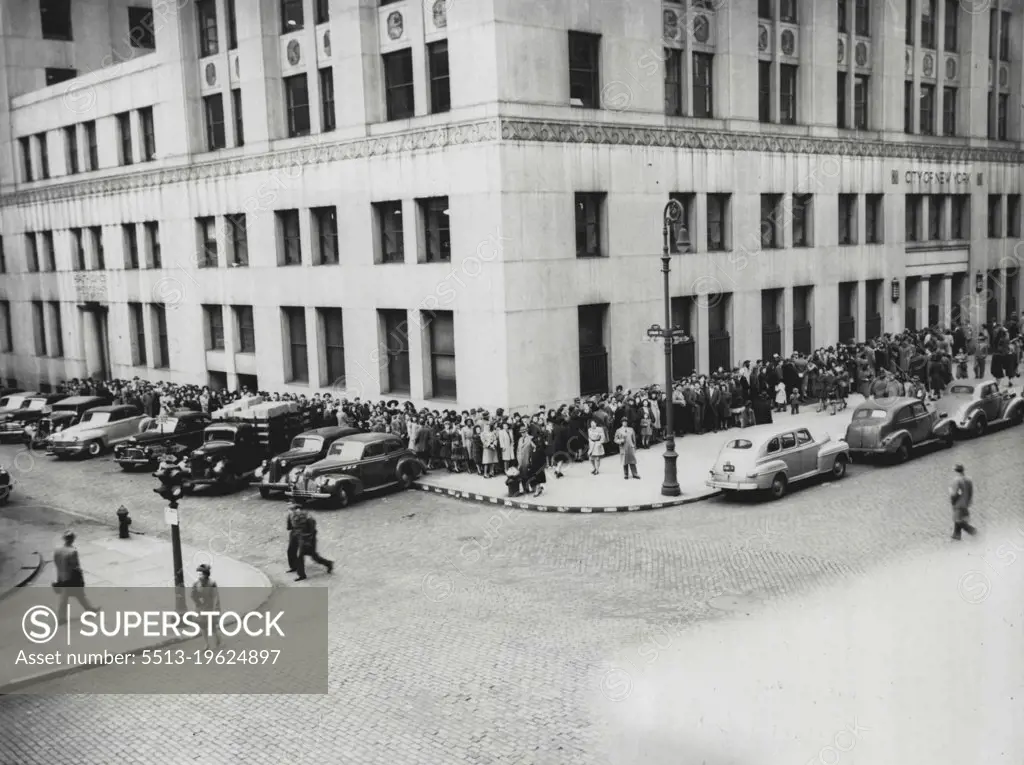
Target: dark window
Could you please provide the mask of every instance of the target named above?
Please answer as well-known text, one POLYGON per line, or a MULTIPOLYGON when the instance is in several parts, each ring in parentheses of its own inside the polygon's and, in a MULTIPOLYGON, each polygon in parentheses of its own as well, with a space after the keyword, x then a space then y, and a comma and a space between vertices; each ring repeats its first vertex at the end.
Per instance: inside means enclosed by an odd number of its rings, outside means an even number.
POLYGON ((39 272, 39 267, 38 248, 36 240, 36 233, 25 233, 26 253, 26 268, 28 272, 39 272))
POLYGON ((936 14, 936 0, 921 0, 921 47, 935 50, 936 14))
POLYGON ((944 24, 944 49, 948 52, 958 52, 959 43, 959 22, 960 0, 944 0, 945 5, 944 24))
POLYGON ((725 251, 729 248, 728 229, 728 219, 730 194, 707 194, 707 246, 709 251, 725 251))
POLYGON ((961 194, 953 196, 951 208, 951 238, 954 240, 965 240, 970 238, 970 195, 961 194))
POLYGON ((289 370, 288 382, 308 382, 308 353, 305 320, 305 309, 301 307, 286 307, 282 309, 285 321, 285 329, 287 337, 289 370))
POLYGON ((994 91, 989 91, 987 98, 987 137, 994 140, 996 136, 995 129, 995 124, 993 120, 994 99, 995 95, 994 91))
POLYGON ((102 227, 98 226, 94 226, 89 229, 96 260, 95 265, 95 270, 105 270, 105 253, 102 234, 102 227))
POLYGON ((196 0, 196 6, 198 17, 198 24, 200 47, 200 57, 215 55, 219 52, 219 37, 217 23, 216 0, 196 0))
POLYGON ((147 363, 146 340, 143 307, 141 303, 128 303, 131 336, 133 340, 132 353, 132 360, 133 366, 145 366, 147 363))
POLYGON ((919 128, 922 135, 934 135, 934 114, 935 86, 930 84, 920 83, 920 123, 919 128))
POLYGON ((782 247, 779 217, 781 213, 781 204, 782 196, 777 194, 760 194, 760 215, 761 245, 762 249, 772 249, 782 247))
POLYGON ((226 144, 223 102, 221 93, 203 97, 207 146, 208 151, 213 151, 225 148, 226 144))
POLYGON ((958 89, 955 87, 944 87, 943 92, 943 135, 952 136, 956 135, 957 113, 957 105, 958 89))
POLYGON ((945 199, 944 195, 929 195, 928 200, 928 234, 927 239, 930 241, 938 241, 942 239, 942 226, 943 210, 945 199))
POLYGON ((797 78, 798 66, 780 63, 780 106, 779 119, 781 124, 796 124, 797 118, 797 78))
POLYGON ((793 247, 805 247, 811 245, 812 201, 812 194, 794 194, 792 200, 792 219, 793 247))
POLYGON ((326 67, 319 70, 319 83, 321 110, 321 132, 329 132, 334 130, 336 126, 335 102, 333 72, 333 67, 326 67))
POLYGON ((771 122, 772 118, 772 95, 773 91, 772 84, 772 63, 767 61, 758 61, 758 107, 759 121, 764 123, 771 122))
POLYGON ((52 356, 57 357, 64 357, 63 334, 63 326, 60 301, 50 301, 49 305, 53 330, 53 334, 54 346, 51 350, 52 356))
POLYGON ((682 85, 682 61, 683 51, 665 47, 664 51, 665 71, 665 114, 672 116, 682 116, 684 112, 682 85))
POLYGON ((758 17, 769 21, 773 20, 773 4, 772 0, 758 0, 758 17))
POLYGON ((50 173, 48 154, 48 142, 47 133, 41 133, 36 136, 39 149, 40 161, 40 173, 41 179, 49 179, 50 173))
POLYGON ((224 350, 225 345, 224 340, 224 331, 223 310, 222 306, 216 305, 204 305, 203 309, 206 326, 206 350, 224 350))
POLYGON ((326 23, 330 20, 330 0, 315 0, 314 4, 315 8, 315 23, 318 25, 326 23))
POLYGON ((570 106, 595 109, 600 108, 599 63, 600 36, 588 33, 568 31, 569 60, 570 106))
POLYGON ((578 333, 580 388, 583 395, 599 394, 608 392, 607 348, 604 341, 605 322, 608 312, 608 304, 578 305, 578 333))
POLYGON ((236 5, 235 0, 227 0, 227 18, 229 37, 229 50, 234 50, 238 48, 237 27, 237 22, 236 5))
POLYGON ((837 0, 837 18, 838 32, 841 34, 848 34, 848 6, 846 0, 837 0))
POLYGON ((203 268, 215 268, 219 265, 218 250, 218 244, 216 236, 216 226, 214 217, 202 217, 196 219, 200 243, 200 256, 198 267, 203 268))
POLYGON ((406 49, 383 55, 385 87, 386 112, 387 120, 395 120, 411 118, 414 114, 414 81, 411 49, 406 49))
POLYGON ((248 266, 247 222, 245 213, 229 214, 225 216, 226 228, 231 240, 231 260, 230 265, 234 267, 241 267, 248 266))
POLYGON ((883 241, 882 229, 883 223, 882 212, 883 198, 883 194, 869 194, 865 196, 865 242, 868 244, 877 244, 883 241))
POLYGON ((303 0, 281 0, 282 35, 304 29, 303 0))
POLYGON ((999 60, 1006 62, 1010 61, 1010 35, 1011 13, 1004 10, 1001 14, 1001 18, 999 42, 999 60))
POLYGON ((599 257, 603 254, 602 249, 602 216, 605 199, 605 193, 576 193, 574 198, 576 251, 577 257, 599 257))
POLYGON ((1012 194, 1007 196, 1007 237, 1019 238, 1021 230, 1020 209, 1020 194, 1012 194))
POLYGON ((68 41, 72 41, 71 6, 71 0, 40 0, 39 5, 40 9, 42 33, 43 39, 68 41))
POLYGON ((152 107, 146 107, 139 110, 140 126, 141 126, 143 141, 143 161, 152 161, 156 156, 155 127, 153 112, 152 107))
POLYGON ((243 353, 255 353, 256 346, 255 341, 253 310, 251 306, 234 306, 233 309, 237 330, 238 346, 238 352, 243 353))
POLYGON ((135 224, 123 224, 121 228, 124 243, 125 259, 125 268, 130 270, 139 269, 139 252, 136 228, 135 224))
POLYGON ((909 46, 914 44, 914 30, 916 17, 914 11, 914 0, 906 0, 905 7, 905 44, 909 46))
POLYGON ((70 125, 63 129, 65 139, 65 143, 67 158, 68 174, 76 174, 79 172, 79 159, 77 141, 78 138, 76 125, 70 125))
POLYGON ((997 140, 1007 140, 1008 110, 1008 104, 1009 94, 1002 93, 998 95, 997 114, 997 132, 996 136, 997 140))
POLYGON ((158 269, 162 268, 162 263, 158 222, 150 221, 143 224, 146 237, 146 244, 148 253, 148 268, 158 269))
POLYGON ((447 311, 424 313, 424 320, 428 322, 430 349, 432 398, 457 399, 455 336, 453 314, 447 311))
POLYGON ((338 308, 321 308, 317 309, 319 316, 325 363, 322 375, 321 385, 326 385, 332 387, 342 387, 345 383, 344 328, 342 310, 338 308))
POLYGON ((154 20, 152 9, 143 7, 128 7, 130 45, 135 48, 154 50, 156 46, 154 20))
POLYGON ((843 245, 857 244, 857 210, 856 206, 857 194, 838 194, 838 244, 843 245))
POLYGON ((908 194, 905 198, 905 240, 908 242, 916 242, 920 240, 921 227, 920 224, 920 212, 922 201, 922 196, 917 194, 908 194))
POLYGON ((843 129, 847 128, 847 87, 848 77, 846 72, 840 71, 837 74, 837 127, 843 129))
POLYGON ((430 87, 430 105, 431 113, 441 113, 448 112, 451 106, 448 46, 447 39, 427 44, 427 65, 430 87))
POLYGON ((41 267, 53 272, 57 270, 56 257, 54 242, 53 231, 47 230, 42 232, 42 246, 44 259, 44 263, 41 267))
POLYGON ((797 4, 797 0, 779 0, 780 8, 779 18, 781 22, 793 24, 798 24, 797 4))
POLYGON ((1002 199, 1001 195, 989 195, 988 200, 988 234, 989 238, 1003 238, 1002 212, 1002 199))
POLYGON ((86 258, 82 228, 72 228, 71 230, 73 253, 74 261, 73 270, 80 271, 86 270, 86 258))
POLYGON ((310 134, 310 121, 307 79, 305 73, 284 78, 288 128, 288 137, 305 136, 310 134))
POLYGON ((451 261, 451 246, 448 201, 448 197, 435 197, 417 200, 423 222, 425 250, 425 258, 427 262, 451 261))
POLYGON ((158 357, 155 361, 154 368, 169 368, 169 349, 168 334, 166 316, 166 307, 163 305, 156 304, 152 305, 154 324, 156 328, 158 341, 157 346, 158 357))
POLYGON ((32 182, 34 179, 33 173, 31 143, 29 137, 23 137, 18 139, 22 163, 23 176, 25 182, 32 182))
POLYGON ((3 242, 4 242, 3 238, 4 237, 0 236, 0 274, 4 274, 8 272, 7 271, 6 255, 3 242))
POLYGON ((913 81, 905 81, 904 92, 904 132, 908 134, 913 134, 914 102, 914 85, 913 81))
POLYGON ((408 394, 410 390, 410 373, 407 314, 405 310, 380 310, 382 328, 384 335, 382 344, 385 350, 385 358, 387 378, 387 392, 391 393, 408 394))
POLYGON ((133 149, 130 113, 124 112, 116 115, 118 129, 120 150, 120 163, 123 165, 133 165, 133 149))
POLYGON ((870 0, 856 0, 855 7, 855 32, 857 36, 866 37, 870 37, 870 0))
POLYGON ((693 53, 693 117, 711 118, 713 114, 713 55, 706 53, 693 53))
POLYGON ((315 265, 335 264, 339 263, 338 238, 338 231, 336 207, 327 207, 315 208, 311 210, 316 231, 317 250, 315 254, 315 265))
POLYGON ((379 225, 380 245, 380 251, 379 255, 381 263, 404 263, 404 236, 402 206, 400 201, 387 201, 373 204, 374 211, 379 225))
POLYGON ((279 264, 283 266, 301 265, 302 258, 301 247, 300 219, 298 209, 277 211, 277 216, 281 246, 281 253, 279 264))
POLYGON ((88 164, 87 170, 92 171, 97 170, 99 166, 98 157, 98 149, 96 127, 95 121, 88 121, 83 124, 86 136, 88 164))
POLYGON ((47 343, 45 321, 44 305, 42 301, 32 301, 35 354, 37 356, 42 357, 47 355, 47 343))
POLYGON ((46 86, 55 85, 73 79, 77 77, 77 70, 68 68, 45 68, 45 82, 46 86))
POLYGON ((235 130, 235 147, 243 146, 245 142, 244 135, 244 128, 242 104, 242 93, 241 89, 237 88, 231 91, 233 115, 235 130))
MULTIPOLYGON (((0 301, 0 318, 3 324, 3 336, 2 334, 3 344, 1 350, 6 353, 13 352, 13 329, 11 321, 11 316, 10 303, 7 299, 0 301)), ((16 387, 16 384, 12 385, 8 384, 8 387, 16 387)))
POLYGON ((868 129, 868 125, 870 84, 870 77, 867 75, 856 75, 854 79, 854 129, 864 130, 868 129))

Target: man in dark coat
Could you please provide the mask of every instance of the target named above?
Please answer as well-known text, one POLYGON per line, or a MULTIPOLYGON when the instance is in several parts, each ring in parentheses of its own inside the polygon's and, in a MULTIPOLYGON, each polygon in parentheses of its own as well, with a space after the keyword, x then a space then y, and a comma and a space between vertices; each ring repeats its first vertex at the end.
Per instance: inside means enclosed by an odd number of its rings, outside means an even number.
POLYGON ((298 539, 299 545, 296 560, 297 577, 294 581, 301 581, 307 578, 305 570, 305 559, 308 555, 317 563, 325 567, 328 574, 332 573, 334 564, 331 560, 326 559, 319 555, 317 543, 317 528, 315 519, 305 510, 299 508, 292 514, 292 522, 298 531, 298 539))
POLYGON ((954 466, 955 477, 950 489, 950 497, 952 506, 954 527, 952 535, 952 539, 960 541, 961 533, 965 531, 972 536, 976 534, 976 529, 970 523, 970 506, 973 499, 973 481, 966 475, 962 463, 954 466))

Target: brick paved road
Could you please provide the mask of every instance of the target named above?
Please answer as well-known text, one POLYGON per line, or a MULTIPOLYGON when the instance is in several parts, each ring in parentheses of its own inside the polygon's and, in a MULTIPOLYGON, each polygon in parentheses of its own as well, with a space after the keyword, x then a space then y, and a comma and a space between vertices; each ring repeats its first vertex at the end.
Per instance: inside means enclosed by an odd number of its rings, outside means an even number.
MULTIPOLYGON (((398 494, 318 516, 324 553, 342 562, 331 581, 331 695, 324 697, 152 697, 6 698, 0 701, 6 731, 0 739, 0 764, 52 763, 74 750, 76 762, 219 763, 341 762, 364 763, 604 763, 589 703, 598 690, 611 697, 622 690, 612 658, 619 649, 723 615, 707 602, 723 594, 747 594, 762 598, 795 597, 890 560, 934 550, 948 544, 948 504, 945 493, 953 460, 965 461, 979 486, 977 518, 982 527, 1021 515, 1020 429, 1003 431, 896 467, 853 466, 844 482, 806 487, 778 504, 715 500, 670 511, 608 516, 551 516, 471 505, 417 492, 398 494)), ((128 504, 138 531, 163 534, 162 510, 150 476, 125 476, 108 460, 88 464, 46 463, 22 474, 17 502, 56 505, 110 520, 118 503, 128 504)), ((244 559, 283 583, 284 505, 247 494, 224 498, 189 498, 182 507, 184 542, 244 559)), ((54 691, 88 692, 88 672, 54 687, 54 691)), ((0 448, 0 462, 12 466, 14 449, 0 448)))

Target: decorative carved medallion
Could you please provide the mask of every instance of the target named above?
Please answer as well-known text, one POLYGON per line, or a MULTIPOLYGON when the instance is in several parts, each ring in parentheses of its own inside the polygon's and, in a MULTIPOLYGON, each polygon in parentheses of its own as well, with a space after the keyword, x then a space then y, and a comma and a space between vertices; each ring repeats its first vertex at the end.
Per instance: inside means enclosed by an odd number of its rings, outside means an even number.
POLYGON ((844 63, 846 51, 846 47, 845 42, 842 38, 840 38, 837 45, 838 55, 838 63, 844 63))
POLYGON ((693 20, 693 33, 695 41, 702 44, 707 43, 710 37, 710 24, 706 16, 702 15, 696 15, 693 20))
POLYGON ((213 87, 216 83, 217 74, 216 71, 216 66, 211 62, 206 65, 205 70, 205 78, 207 85, 213 87))
POLYGON ((795 36, 793 32, 787 29, 782 32, 781 39, 781 49, 783 54, 787 56, 793 56, 795 49, 795 36))
POLYGON ((323 45, 325 56, 330 57, 331 55, 331 41, 330 30, 326 30, 323 36, 323 45))
POLYGON ((760 24, 758 34, 758 45, 759 51, 763 52, 768 50, 769 33, 767 27, 760 24))
POLYGON ((680 23, 679 14, 674 10, 666 7, 663 11, 663 38, 667 41, 678 41, 680 34, 680 23))
POLYGON ((437 29, 442 29, 447 27, 447 6, 448 0, 435 0, 432 7, 432 14, 434 27, 437 29))
POLYGON ((404 30, 404 22, 402 14, 396 11, 389 14, 387 18, 387 31, 388 37, 392 40, 397 40, 402 37, 404 30))
POLYGON ((930 54, 926 54, 923 58, 922 65, 923 63, 923 75, 927 77, 932 77, 934 73, 934 57, 930 54))
POLYGON ((864 42, 857 42, 855 49, 855 59, 857 67, 862 67, 866 66, 868 57, 867 46, 864 42))
POLYGON ((301 49, 298 40, 290 40, 287 46, 286 53, 288 63, 293 66, 297 65, 301 59, 301 49))
POLYGON ((955 58, 951 57, 946 59, 945 68, 946 76, 948 80, 955 80, 957 73, 957 63, 955 58))

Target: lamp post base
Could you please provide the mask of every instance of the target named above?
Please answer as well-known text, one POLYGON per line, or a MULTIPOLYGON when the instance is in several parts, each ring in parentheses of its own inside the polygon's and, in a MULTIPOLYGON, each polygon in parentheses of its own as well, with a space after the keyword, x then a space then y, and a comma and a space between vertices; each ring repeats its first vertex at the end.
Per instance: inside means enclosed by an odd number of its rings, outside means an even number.
POLYGON ((661 495, 672 497, 679 496, 681 492, 677 479, 677 471, 676 464, 678 455, 674 447, 674 439, 670 439, 664 453, 665 466, 664 467, 664 478, 661 490, 661 495))

